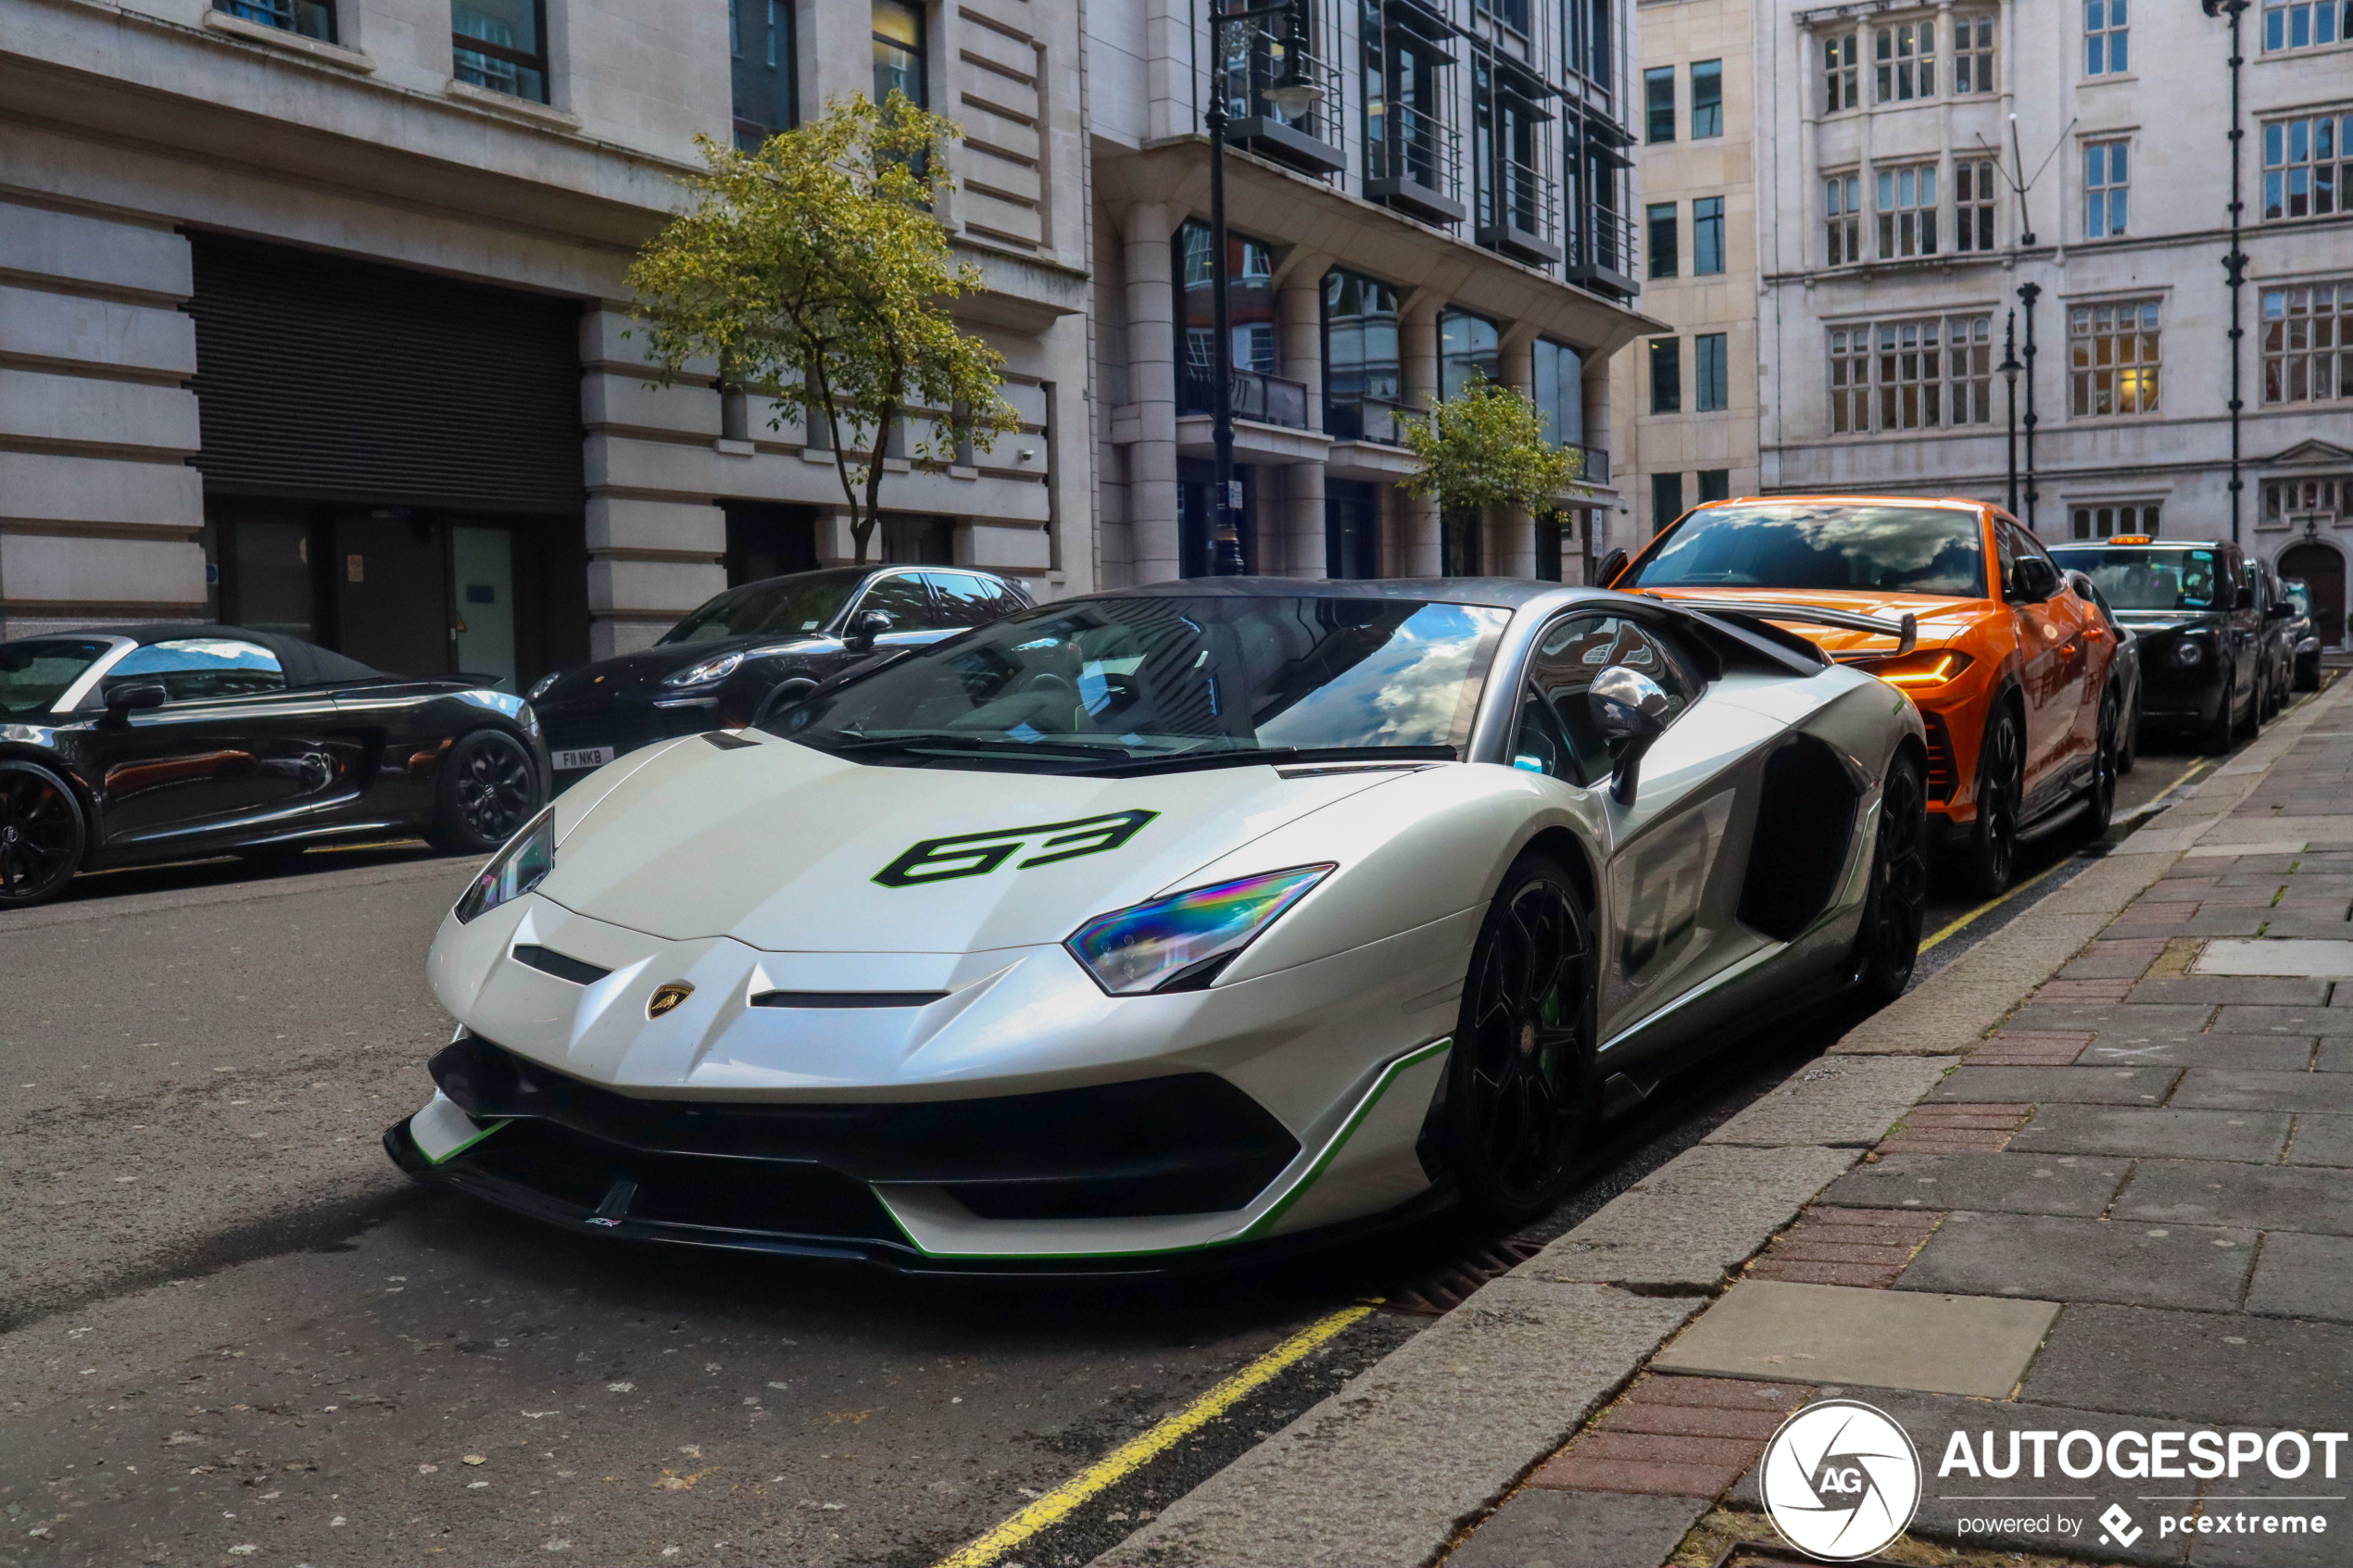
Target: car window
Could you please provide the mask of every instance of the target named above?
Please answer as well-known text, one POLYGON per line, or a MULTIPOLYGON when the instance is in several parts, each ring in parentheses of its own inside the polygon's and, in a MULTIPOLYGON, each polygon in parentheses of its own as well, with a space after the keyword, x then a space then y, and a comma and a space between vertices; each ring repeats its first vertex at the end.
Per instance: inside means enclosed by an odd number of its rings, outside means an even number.
POLYGON ((856 569, 836 569, 785 576, 745 584, 715 596, 677 623, 660 641, 666 645, 686 645, 744 635, 812 634, 821 633, 832 621, 863 575, 856 569))
POLYGON ((0 644, 0 720, 46 712, 112 645, 104 641, 70 638, 36 638, 0 644))
POLYGON ((923 572, 938 605, 931 625, 963 628, 985 625, 1018 607, 1006 599, 989 580, 965 572, 923 572))
POLYGON ((2103 546, 2064 547, 2060 553, 2063 563, 2089 574, 2113 605, 2126 611, 2208 611, 2217 608, 2216 591, 2219 570, 2215 551, 2209 548, 2103 546))
POLYGON ((946 625, 960 625, 965 622, 945 621, 917 573, 895 572, 873 580, 857 604, 857 614, 877 609, 892 617, 892 630, 901 632, 937 629, 946 625))
MULTIPOLYGON (((1687 661, 1655 633, 1626 617, 1587 614, 1564 617, 1543 630, 1530 661, 1530 684, 1552 711, 1554 729, 1566 745, 1557 764, 1541 770, 1589 786, 1610 775, 1615 762, 1594 722, 1587 695, 1593 680, 1605 670, 1619 665, 1649 677, 1667 695, 1669 724, 1698 694, 1699 686, 1687 661)), ((1534 757, 1547 727, 1540 720, 1531 726, 1524 721, 1534 757)))
POLYGON ((1629 578, 1622 575, 1613 583, 1620 589, 1738 587, 1867 591, 1980 597, 1984 593, 1983 548, 1979 513, 1952 507, 1913 507, 1841 501, 1751 503, 1704 508, 1675 522, 1647 551, 1629 578))
POLYGON ((101 684, 107 691, 127 684, 162 684, 170 702, 192 701, 246 696, 285 689, 287 683, 277 656, 258 645, 233 639, 192 638, 155 644, 134 649, 115 664, 101 684))

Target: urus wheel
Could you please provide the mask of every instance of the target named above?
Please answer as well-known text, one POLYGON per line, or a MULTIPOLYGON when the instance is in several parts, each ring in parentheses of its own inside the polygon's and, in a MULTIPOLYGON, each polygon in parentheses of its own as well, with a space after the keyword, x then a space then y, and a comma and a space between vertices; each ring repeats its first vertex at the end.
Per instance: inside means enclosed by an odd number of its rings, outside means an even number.
POLYGON ((2023 745, 2018 718, 2005 706, 1990 720, 1980 753, 1976 796, 1977 817, 1964 842, 1960 871, 1967 890, 1982 897, 1994 897, 2007 888, 2013 872, 2020 808, 2023 785, 2023 745))
POLYGON ((1922 934, 1926 892, 1926 796, 1920 767, 1910 755, 1898 755, 1884 782, 1868 895, 1856 947, 1856 981, 1858 989, 1875 1005, 1894 1000, 1906 990, 1916 964, 1922 934))
POLYGON ((525 823, 541 804, 543 791, 533 759, 522 743, 504 731, 484 729, 467 734, 454 745, 443 766, 435 819, 427 836, 435 847, 453 853, 485 855, 495 850, 525 823))
POLYGON ((61 893, 80 867, 89 840, 82 810, 69 785, 50 771, 28 760, 0 760, 0 908, 21 908, 46 901, 61 893))
POLYGON ((2106 834, 2112 821, 2118 784, 2121 771, 2124 723, 2120 700, 2112 688, 2103 692, 2098 715, 2093 776, 2086 792, 2087 809, 2082 820, 2082 836, 2095 841, 2106 834))
POLYGON ((1566 869, 1551 858, 1530 854, 1515 862, 1484 922, 1472 955, 1448 1072, 1444 1109, 1445 1152, 1466 1209, 1481 1220, 1514 1223, 1535 1217, 1557 1201, 1597 1119, 1599 1098, 1594 1060, 1593 952, 1590 910, 1566 869))

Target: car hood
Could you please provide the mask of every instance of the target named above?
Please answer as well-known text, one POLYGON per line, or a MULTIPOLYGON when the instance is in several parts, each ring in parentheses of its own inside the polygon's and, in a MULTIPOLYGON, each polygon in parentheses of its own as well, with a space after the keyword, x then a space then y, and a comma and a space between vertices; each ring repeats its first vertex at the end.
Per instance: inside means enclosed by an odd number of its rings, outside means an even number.
POLYGON ((691 666, 732 652, 789 648, 815 643, 809 637, 767 633, 700 641, 691 644, 661 645, 604 659, 563 673, 534 704, 543 711, 568 704, 599 702, 621 696, 643 696, 657 689, 664 677, 691 666))
POLYGON ((1404 775, 1397 771, 1340 771, 1290 779, 1264 764, 1124 779, 863 765, 754 732, 721 746, 701 738, 676 743, 630 770, 565 831, 541 896, 583 915, 676 941, 724 935, 766 951, 957 953, 1056 943, 1088 918, 1180 886, 1199 869, 1322 807, 1404 775), (920 879, 976 862, 933 860, 889 872, 930 840, 982 834, 981 851, 1013 843, 985 872, 920 879), (1074 853, 1040 865, 1051 831, 1117 813, 1074 853))
MULTIPOLYGON (((1793 590, 1714 588, 1643 588, 1641 593, 1671 600, 1697 599, 1755 601, 1799 605, 1895 620, 1907 613, 1916 616, 1918 646, 1942 646, 2001 608, 1997 601, 1856 590, 1793 590)), ((1893 637, 1798 622, 1784 624, 1831 653, 1868 649, 1894 651, 1893 637)))

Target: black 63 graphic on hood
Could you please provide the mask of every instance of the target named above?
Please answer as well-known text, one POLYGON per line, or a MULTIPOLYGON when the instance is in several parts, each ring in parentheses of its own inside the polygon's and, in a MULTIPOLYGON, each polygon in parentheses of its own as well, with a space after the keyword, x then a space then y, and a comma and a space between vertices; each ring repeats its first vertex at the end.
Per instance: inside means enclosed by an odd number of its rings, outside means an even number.
POLYGON ((1016 869, 1027 869, 1121 847, 1159 814, 1148 809, 1131 809, 1048 824, 945 836, 917 842, 870 879, 884 886, 900 887, 988 874, 1027 847, 1038 850, 1017 862, 1016 869))

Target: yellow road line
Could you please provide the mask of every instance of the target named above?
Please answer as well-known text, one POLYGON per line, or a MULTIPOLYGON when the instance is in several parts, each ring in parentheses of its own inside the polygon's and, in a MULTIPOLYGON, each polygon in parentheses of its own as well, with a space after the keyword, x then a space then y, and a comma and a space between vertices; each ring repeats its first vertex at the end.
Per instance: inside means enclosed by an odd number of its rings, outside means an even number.
POLYGON ((2203 770, 2213 765, 2213 759, 2203 759, 2192 764, 2162 789, 2153 799, 2161 799, 2179 788, 2194 775, 2203 770))
POLYGON ((2032 888, 2072 862, 2072 857, 2059 860, 2026 881, 2016 884, 2003 894, 1964 914, 1921 942, 1919 950, 1925 951, 1957 933, 1983 915, 2032 888))
POLYGON ((1357 1304, 1330 1314, 1305 1328, 1210 1389, 1191 1405, 1120 1447, 1089 1468, 1042 1497, 939 1562, 936 1568, 983 1568, 1032 1537, 1068 1517, 1090 1499, 1136 1472, 1372 1311, 1375 1304, 1357 1304))

